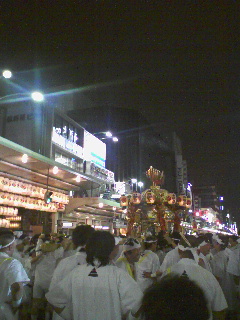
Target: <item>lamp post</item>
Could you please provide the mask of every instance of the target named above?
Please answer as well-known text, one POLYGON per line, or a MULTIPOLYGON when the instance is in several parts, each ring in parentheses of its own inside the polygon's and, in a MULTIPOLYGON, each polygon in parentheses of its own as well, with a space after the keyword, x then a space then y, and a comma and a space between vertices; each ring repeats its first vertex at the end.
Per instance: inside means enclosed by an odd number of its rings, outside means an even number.
POLYGON ((0 103, 2 104, 14 102, 18 102, 22 100, 26 100, 26 98, 30 100, 31 99, 36 102, 41 102, 44 100, 44 96, 41 92, 35 91, 31 93, 16 93, 10 94, 0 97, 0 100, 4 100, 1 102, 0 103), (12 99, 10 98, 15 98, 13 97, 19 97, 19 99, 12 99), (11 99, 8 99, 9 98, 11 99))
POLYGON ((137 191, 137 179, 136 178, 132 178, 131 180, 132 186, 132 191, 134 191, 134 183, 135 185, 135 191, 137 191))
POLYGON ((142 184, 144 183, 140 181, 138 182, 138 186, 140 189, 140 194, 142 189, 142 188, 144 184, 142 184))

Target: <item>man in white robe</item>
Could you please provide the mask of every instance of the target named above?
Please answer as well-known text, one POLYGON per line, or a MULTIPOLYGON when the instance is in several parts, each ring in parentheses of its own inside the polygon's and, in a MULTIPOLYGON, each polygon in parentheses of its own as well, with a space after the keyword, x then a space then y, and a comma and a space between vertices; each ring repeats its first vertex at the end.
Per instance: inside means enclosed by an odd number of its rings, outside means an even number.
POLYGON ((157 243, 157 239, 156 239, 152 236, 147 236, 145 240, 144 239, 144 244, 145 250, 143 251, 139 260, 137 263, 138 266, 137 271, 138 273, 137 278, 137 282, 139 285, 143 292, 155 282, 157 278, 157 275, 160 275, 160 264, 159 259, 156 253, 157 243))
POLYGON ((132 238, 128 238, 124 244, 122 253, 115 263, 116 266, 122 269, 128 273, 135 281, 137 281, 137 277, 139 273, 137 269, 138 267, 137 262, 139 261, 140 257, 141 249, 141 245, 137 239, 132 238))
POLYGON ((86 320, 120 320, 129 313, 136 314, 139 310, 142 297, 142 293, 136 282, 125 272, 117 267, 110 264, 110 258, 111 253, 114 249, 115 245, 114 237, 108 232, 104 231, 94 231, 86 246, 87 260, 87 264, 81 265, 76 268, 56 286, 46 294, 47 300, 54 306, 56 311, 65 319, 70 319, 77 320, 81 319, 86 320))
POLYGON ((199 237, 198 240, 198 246, 199 262, 198 264, 202 267, 210 272, 212 272, 212 269, 209 260, 207 259, 207 255, 210 253, 211 245, 210 243, 206 241, 203 237, 199 237))
POLYGON ((196 282, 203 290, 206 296, 208 303, 208 307, 211 313, 210 319, 212 319, 212 312, 214 315, 214 319, 222 320, 225 319, 225 311, 228 306, 222 290, 218 282, 211 272, 208 271, 197 264, 194 258, 195 253, 194 248, 190 248, 187 244, 181 241, 178 247, 181 260, 176 264, 166 270, 162 277, 170 273, 177 274, 181 276, 186 277, 196 282))
MULTIPOLYGON (((67 276, 69 275, 71 271, 75 269, 78 265, 86 264, 86 253, 85 248, 87 241, 94 231, 94 227, 93 229, 90 225, 81 225, 76 227, 73 231, 72 238, 73 243, 77 251, 74 255, 65 258, 59 262, 55 270, 54 271, 49 289, 50 290, 51 290, 62 280, 67 276)), ((55 311, 53 315, 53 320, 58 320, 62 319, 55 311)))
POLYGON ((14 244, 15 239, 13 233, 7 229, 1 228, 0 235, 0 320, 12 320, 17 319, 17 309, 20 305, 22 300, 23 294, 23 285, 30 281, 21 263, 17 260, 11 257, 13 253, 15 245, 14 244))
POLYGON ((175 264, 180 260, 180 254, 179 256, 178 246, 172 250, 167 253, 163 261, 163 262, 160 267, 160 271, 163 273, 164 272, 170 267, 175 264))

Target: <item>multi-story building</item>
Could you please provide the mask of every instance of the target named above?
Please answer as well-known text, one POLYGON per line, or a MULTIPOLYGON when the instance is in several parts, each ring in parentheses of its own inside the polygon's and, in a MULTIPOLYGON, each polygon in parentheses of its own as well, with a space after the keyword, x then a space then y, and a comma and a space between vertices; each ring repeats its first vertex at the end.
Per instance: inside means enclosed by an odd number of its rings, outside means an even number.
POLYGON ((121 108, 115 108, 111 106, 107 106, 103 108, 89 108, 69 111, 68 115, 83 126, 89 131, 102 138, 104 138, 102 132, 111 131, 118 137, 118 142, 114 143, 111 139, 103 139, 106 143, 107 149, 107 155, 106 162, 108 169, 114 172, 116 182, 129 182, 134 178, 144 183, 143 189, 151 185, 145 174, 150 166, 164 171, 166 176, 164 188, 172 192, 176 192, 176 166, 175 151, 173 141, 173 135, 171 131, 165 130, 160 134, 161 130, 158 125, 152 127, 148 122, 138 111, 121 108))
MULTIPOLYGON (((20 183, 24 182, 32 188, 41 186, 47 190, 56 191, 61 191, 68 195, 69 194, 75 197, 98 197, 101 191, 101 188, 114 183, 114 173, 106 168, 106 144, 91 134, 72 119, 60 112, 55 104, 49 103, 47 98, 45 102, 38 104, 31 101, 22 101, 1 105, 0 126, 0 133, 3 143, 7 145, 6 160, 2 158, 2 165, 0 169, 0 177, 9 178, 13 181, 20 183), (14 153, 15 148, 23 157, 24 153, 31 161, 25 164, 21 160, 20 156, 10 159, 7 154, 14 153), (15 173, 13 168, 18 168, 15 173), (59 172, 53 172, 55 168, 59 172)), ((106 214, 106 207, 102 210, 97 206, 98 201, 95 199, 92 204, 88 201, 89 208, 86 209, 84 203, 74 202, 75 207, 69 205, 66 211, 73 217, 72 212, 74 209, 79 208, 78 218, 83 217, 83 221, 88 220, 88 223, 97 223, 97 219, 91 214, 88 215, 89 212, 98 214, 98 219, 102 214, 107 222, 113 215, 113 210, 108 208, 110 214, 106 214)), ((31 212, 33 207, 24 208, 24 214, 28 214, 29 221, 30 219, 29 209, 31 212)), ((0 143, 0 149, 3 150, 4 145, 0 143)), ((107 206, 111 207, 112 204, 108 203, 107 206)))

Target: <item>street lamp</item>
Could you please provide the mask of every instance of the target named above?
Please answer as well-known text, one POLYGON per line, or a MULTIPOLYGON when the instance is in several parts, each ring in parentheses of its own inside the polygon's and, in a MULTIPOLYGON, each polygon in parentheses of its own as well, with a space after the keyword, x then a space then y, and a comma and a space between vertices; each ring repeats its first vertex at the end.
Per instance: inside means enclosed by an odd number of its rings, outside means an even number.
POLYGON ((15 93, 7 95, 0 97, 0 100, 6 100, 0 103, 14 102, 14 99, 11 99, 7 100, 7 98, 19 97, 21 96, 24 98, 17 99, 18 101, 21 100, 25 100, 24 96, 25 97, 28 97, 26 98, 31 99, 36 102, 42 102, 44 100, 44 96, 41 92, 35 91, 30 94, 28 93, 15 93))
POLYGON ((132 191, 134 191, 134 185, 135 183, 135 188, 137 192, 137 179, 136 178, 132 178, 131 180, 132 186, 132 191))
POLYGON ((8 79, 12 77, 12 72, 9 70, 5 70, 2 72, 2 76, 6 79, 8 79))
POLYGON ((144 184, 142 184, 144 183, 140 181, 139 180, 138 185, 140 189, 140 194, 141 192, 141 190, 144 184))
POLYGON ((106 132, 106 131, 102 132, 97 132, 93 134, 96 135, 103 135, 105 136, 100 138, 99 136, 100 141, 101 140, 104 140, 110 138, 112 138, 113 143, 114 142, 118 142, 118 139, 115 135, 113 138, 113 134, 109 131, 106 132))

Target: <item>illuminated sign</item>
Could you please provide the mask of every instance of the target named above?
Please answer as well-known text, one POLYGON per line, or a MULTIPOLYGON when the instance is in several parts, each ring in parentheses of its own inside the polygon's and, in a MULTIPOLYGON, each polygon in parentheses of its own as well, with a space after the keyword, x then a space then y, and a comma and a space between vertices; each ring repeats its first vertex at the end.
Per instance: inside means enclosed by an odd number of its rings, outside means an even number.
POLYGON ((60 136, 58 128, 53 127, 52 142, 67 151, 83 159, 83 148, 75 143, 67 139, 61 135, 60 136))
POLYGON ((84 131, 84 157, 86 161, 90 161, 96 164, 101 167, 105 168, 106 154, 106 144, 92 134, 85 130, 84 131))

